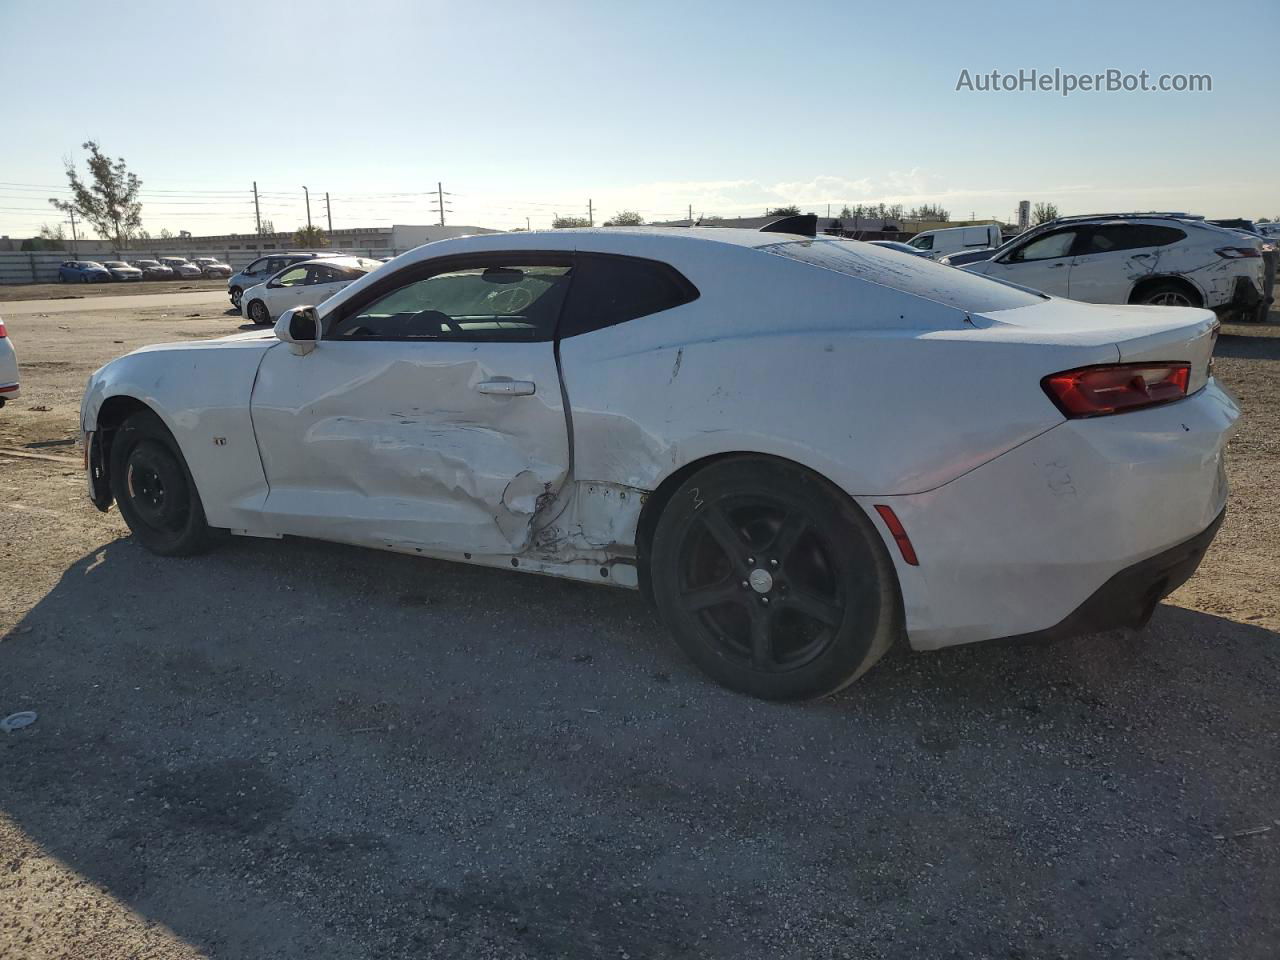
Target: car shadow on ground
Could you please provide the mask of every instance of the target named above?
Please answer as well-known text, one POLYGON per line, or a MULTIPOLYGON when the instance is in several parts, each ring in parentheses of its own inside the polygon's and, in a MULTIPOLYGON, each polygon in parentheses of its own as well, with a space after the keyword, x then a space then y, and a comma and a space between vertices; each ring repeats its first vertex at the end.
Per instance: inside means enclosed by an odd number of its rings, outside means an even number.
MULTIPOLYGON (((123 538, 77 561, 0 645, 0 711, 38 710, 37 723, 0 739, 0 809, 36 847, 187 942, 216 957, 439 956, 620 957, 835 955, 1119 955, 1174 948, 1198 955, 1260 956, 1280 933, 1272 896, 1280 881, 1277 845, 1216 838, 1272 821, 1279 766, 1274 708, 1280 636, 1264 629, 1164 605, 1148 631, 1033 645, 981 644, 928 655, 898 650, 838 698, 806 705, 758 703, 711 685, 679 655, 638 593, 304 541, 231 541, 207 557, 165 561, 123 538)), ((7 851, 9 877, 20 877, 37 850, 7 851)))
MULTIPOLYGON (((1280 359, 1280 334, 1272 335, 1249 333, 1229 333, 1224 330, 1217 342, 1214 349, 1215 356, 1243 359, 1258 359, 1275 360, 1280 359)), ((1236 331, 1249 328, 1237 326, 1236 331)))

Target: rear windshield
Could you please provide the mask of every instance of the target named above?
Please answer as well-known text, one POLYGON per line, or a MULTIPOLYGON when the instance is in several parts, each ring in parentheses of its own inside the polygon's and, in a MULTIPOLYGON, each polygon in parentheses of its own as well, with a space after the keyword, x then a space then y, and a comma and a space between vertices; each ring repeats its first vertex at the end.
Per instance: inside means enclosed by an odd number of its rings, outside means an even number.
POLYGON ((1043 302, 1043 297, 965 270, 933 262, 923 257, 908 257, 864 243, 834 239, 818 239, 809 241, 786 241, 757 248, 763 251, 861 279, 970 312, 985 312, 1016 308, 1043 302))

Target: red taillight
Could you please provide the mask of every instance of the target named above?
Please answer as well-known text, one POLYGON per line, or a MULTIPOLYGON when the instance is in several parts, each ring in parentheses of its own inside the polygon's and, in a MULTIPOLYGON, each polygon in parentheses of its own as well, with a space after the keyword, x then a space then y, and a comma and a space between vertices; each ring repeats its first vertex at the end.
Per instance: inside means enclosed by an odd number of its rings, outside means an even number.
POLYGON ((1215 253, 1220 257, 1227 259, 1256 258, 1261 257, 1261 252, 1257 249, 1250 247, 1224 247, 1215 249, 1215 253))
POLYGON ((6 338, 7 334, 4 322, 0 319, 0 338, 6 338))
POLYGON ((876 510, 888 529, 899 549, 905 562, 910 565, 918 566, 918 559, 913 546, 904 528, 891 507, 884 505, 875 505, 876 510))
POLYGON ((1051 375, 1042 379, 1041 384, 1046 393, 1064 415, 1070 419, 1121 413, 1179 400, 1186 396, 1189 379, 1190 364, 1185 362, 1156 364, 1142 363, 1090 366, 1051 375))

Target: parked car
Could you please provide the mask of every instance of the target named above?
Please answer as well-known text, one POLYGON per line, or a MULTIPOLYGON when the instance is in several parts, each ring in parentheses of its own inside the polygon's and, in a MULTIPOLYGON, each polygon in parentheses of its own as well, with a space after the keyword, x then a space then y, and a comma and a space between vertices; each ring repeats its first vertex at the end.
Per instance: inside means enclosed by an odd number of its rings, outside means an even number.
POLYGON ((201 269, 203 276, 207 278, 229 278, 233 272, 230 265, 219 261, 213 257, 196 257, 191 261, 201 269))
POLYGON ((177 279, 200 279, 203 275, 202 268, 182 257, 161 257, 160 262, 164 265, 170 267, 177 279))
POLYGON ((336 255, 323 252, 283 252, 259 257, 242 270, 231 276, 228 281, 228 290, 231 301, 237 310, 241 309, 243 291, 262 283, 288 266, 305 261, 336 255))
POLYGON ((133 265, 142 271, 144 280, 162 280, 173 279, 175 275, 172 268, 153 259, 143 259, 134 261, 133 265))
POLYGON ((112 278, 110 272, 100 263, 92 261, 65 261, 60 265, 57 278, 59 283, 68 282, 109 282, 112 278))
POLYGON ((109 273, 112 280, 117 281, 141 281, 144 273, 140 269, 122 261, 106 261, 103 265, 109 273))
POLYGON ((963 265, 964 269, 1039 290, 1050 295, 1095 303, 1135 304, 1210 308, 1224 320, 1263 320, 1269 308, 1276 269, 1276 252, 1265 240, 1253 235, 1212 225, 1200 220, 1167 215, 1136 215, 1063 217, 1030 231, 999 249, 989 260, 963 265))
POLYGON ((856 679, 902 634, 920 650, 1013 635, 1063 635, 1144 623, 1158 599, 1190 576, 1218 527, 1227 495, 1222 452, 1239 411, 1210 373, 1218 321, 1208 310, 1094 305, 1053 298, 855 241, 775 232, 697 228, 572 230, 459 237, 419 247, 314 306, 285 310, 273 332, 149 347, 108 363, 91 376, 82 406, 92 501, 103 510, 115 501, 140 544, 161 555, 191 554, 211 545, 211 527, 251 536, 295 535, 643 590, 690 658, 725 685, 766 698, 823 696, 856 679))
POLYGON ((934 259, 950 254, 966 250, 990 249, 1000 246, 1002 241, 1001 231, 998 224, 993 223, 984 225, 945 228, 919 233, 907 241, 908 245, 934 259))
POLYGON ((303 304, 318 305, 349 284, 382 266, 381 261, 355 257, 331 257, 300 262, 285 268, 266 282, 246 290, 242 297, 241 315, 259 325, 269 324, 289 308, 303 304))
POLYGON ((16 353, 11 340, 8 336, 6 326, 0 318, 0 409, 10 400, 17 399, 20 395, 20 381, 19 370, 16 353))
POLYGON ((886 240, 872 240, 867 242, 873 245, 888 249, 919 256, 928 256, 927 252, 902 242, 886 240))

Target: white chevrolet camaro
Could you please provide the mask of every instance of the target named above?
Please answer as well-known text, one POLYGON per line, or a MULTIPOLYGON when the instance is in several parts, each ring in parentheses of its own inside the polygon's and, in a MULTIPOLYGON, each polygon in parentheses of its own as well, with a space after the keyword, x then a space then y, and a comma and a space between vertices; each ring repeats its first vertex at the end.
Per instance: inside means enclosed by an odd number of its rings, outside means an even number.
POLYGON ((1053 298, 866 243, 805 236, 805 218, 780 230, 620 229, 477 235, 424 245, 346 287, 319 307, 288 310, 270 333, 152 346, 115 360, 92 375, 82 407, 92 500, 103 510, 114 500, 140 543, 161 555, 196 553, 223 531, 254 537, 301 536, 639 589, 651 596, 679 645, 708 673, 729 687, 772 699, 810 698, 833 692, 862 674, 901 635, 919 650, 1009 636, 1075 633, 1144 623, 1157 601, 1190 576, 1220 523, 1227 497, 1222 452, 1239 410, 1210 374, 1218 323, 1208 310, 1086 304, 1053 298))

